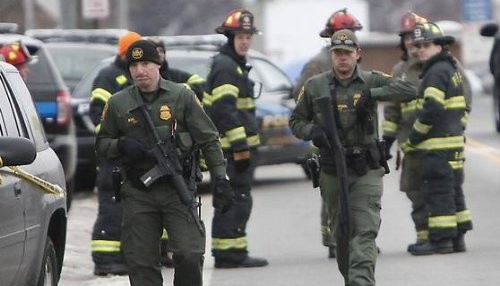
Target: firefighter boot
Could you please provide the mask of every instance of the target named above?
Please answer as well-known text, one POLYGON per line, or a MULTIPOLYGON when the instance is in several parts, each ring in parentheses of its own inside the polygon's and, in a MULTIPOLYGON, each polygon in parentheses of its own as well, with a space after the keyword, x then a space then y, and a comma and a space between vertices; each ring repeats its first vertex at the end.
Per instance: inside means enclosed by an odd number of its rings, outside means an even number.
POLYGON ((440 239, 442 240, 434 241, 430 240, 426 243, 418 245, 415 245, 415 246, 412 250, 411 254, 416 256, 425 255, 437 254, 437 253, 441 254, 452 253, 453 251, 453 246, 452 239, 440 239))
POLYGON ((464 235, 465 234, 461 233, 456 236, 458 237, 453 238, 453 248, 454 252, 464 252, 466 251, 466 247, 464 239, 464 235))
POLYGON ((424 244, 428 242, 428 240, 426 239, 417 239, 415 243, 409 244, 407 248, 407 252, 412 253, 410 252, 414 252, 413 251, 416 246, 424 244))
POLYGON ((237 268, 262 267, 268 265, 268 261, 267 260, 263 258, 251 257, 247 255, 243 260, 237 261, 217 260, 216 258, 215 264, 215 268, 237 268))

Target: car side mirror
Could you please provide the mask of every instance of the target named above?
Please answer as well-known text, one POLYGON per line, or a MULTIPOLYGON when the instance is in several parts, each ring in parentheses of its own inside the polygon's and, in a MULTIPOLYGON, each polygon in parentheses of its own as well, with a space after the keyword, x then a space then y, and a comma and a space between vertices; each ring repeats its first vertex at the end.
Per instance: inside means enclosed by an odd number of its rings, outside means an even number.
POLYGON ((258 81, 255 81, 254 90, 254 97, 252 98, 257 99, 261 96, 262 92, 263 86, 262 82, 258 81))
POLYGON ((498 30, 498 25, 495 23, 486 23, 488 24, 484 24, 480 29, 480 35, 488 37, 492 37, 495 36, 498 30))
POLYGON ((36 149, 34 144, 29 140, 25 138, 21 137, 0 137, 0 167, 6 166, 25 165, 32 163, 35 159, 36 155, 36 149))

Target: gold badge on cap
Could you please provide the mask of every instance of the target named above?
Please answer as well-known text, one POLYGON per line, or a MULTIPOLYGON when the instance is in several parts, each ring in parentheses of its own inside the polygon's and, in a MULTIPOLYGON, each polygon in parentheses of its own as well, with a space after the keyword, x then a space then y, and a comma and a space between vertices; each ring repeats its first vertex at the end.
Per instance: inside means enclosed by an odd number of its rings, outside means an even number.
POLYGON ((171 114, 170 109, 168 105, 162 105, 160 108, 160 119, 167 121, 168 120, 171 118, 171 114))
POLYGON ((337 37, 338 40, 344 41, 348 39, 348 36, 344 33, 339 33, 337 37))
POLYGON ((144 54, 144 50, 143 52, 142 48, 137 47, 133 49, 131 53, 131 57, 136 60, 137 60, 142 58, 144 54))

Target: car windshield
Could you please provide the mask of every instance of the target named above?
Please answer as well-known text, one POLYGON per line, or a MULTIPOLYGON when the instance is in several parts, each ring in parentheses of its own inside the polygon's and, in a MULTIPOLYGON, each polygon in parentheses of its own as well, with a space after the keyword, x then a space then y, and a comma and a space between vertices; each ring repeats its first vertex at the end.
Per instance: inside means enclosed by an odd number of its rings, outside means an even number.
POLYGON ((47 45, 48 48, 64 80, 80 80, 84 75, 95 67, 102 60, 115 54, 115 50, 97 49, 91 48, 91 46, 83 46, 79 47, 75 46, 53 46, 47 45))

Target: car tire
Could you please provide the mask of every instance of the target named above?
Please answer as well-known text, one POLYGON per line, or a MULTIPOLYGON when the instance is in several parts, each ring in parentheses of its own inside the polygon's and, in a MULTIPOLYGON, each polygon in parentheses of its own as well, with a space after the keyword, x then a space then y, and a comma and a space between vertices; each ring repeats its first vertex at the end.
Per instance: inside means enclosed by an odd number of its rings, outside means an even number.
POLYGON ((37 286, 54 286, 58 284, 59 278, 59 270, 57 257, 54 245, 50 237, 47 237, 45 246, 43 259, 42 262, 42 266, 40 272, 39 280, 37 286))
POLYGON ((494 113, 495 127, 497 132, 500 133, 500 82, 499 84, 495 84, 493 92, 493 103, 494 113))

